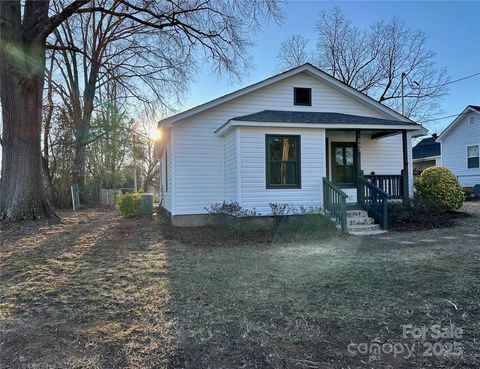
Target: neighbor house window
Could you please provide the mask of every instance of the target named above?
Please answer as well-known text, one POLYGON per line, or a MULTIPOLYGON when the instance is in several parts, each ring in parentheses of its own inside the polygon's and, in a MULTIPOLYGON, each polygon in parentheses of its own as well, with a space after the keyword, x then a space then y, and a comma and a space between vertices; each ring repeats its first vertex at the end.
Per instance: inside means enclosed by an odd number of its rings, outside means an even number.
POLYGON ((475 145, 473 146, 468 146, 467 149, 467 167, 470 168, 479 168, 480 166, 479 160, 480 156, 479 149, 479 145, 475 145))
POLYGON ((267 188, 300 188, 300 136, 270 135, 266 135, 266 184, 267 188))
POLYGON ((469 117, 469 121, 472 126, 475 122, 475 118, 476 117, 473 116, 469 117))
POLYGON ((312 92, 311 88, 296 88, 295 86, 294 91, 294 105, 307 106, 311 106, 312 104, 312 99, 311 92, 312 92))

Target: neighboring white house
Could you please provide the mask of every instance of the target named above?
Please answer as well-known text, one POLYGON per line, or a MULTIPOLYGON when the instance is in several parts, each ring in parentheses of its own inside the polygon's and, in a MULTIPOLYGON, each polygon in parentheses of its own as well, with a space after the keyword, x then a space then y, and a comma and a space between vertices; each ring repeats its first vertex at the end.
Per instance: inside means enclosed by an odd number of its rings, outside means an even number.
POLYGON ((450 169, 459 180, 462 187, 472 187, 477 184, 480 184, 480 165, 479 161, 480 137, 480 106, 469 105, 465 109, 439 136, 437 140, 441 145, 442 165, 450 169))
POLYGON ((209 102, 160 121, 162 140, 158 148, 161 167, 161 206, 170 214, 173 224, 200 224, 210 204, 226 201, 237 201, 243 208, 254 209, 261 215, 271 215, 270 203, 286 203, 300 205, 323 204, 324 177, 341 188, 348 196, 348 202, 357 202, 357 186, 362 169, 366 175, 373 172, 384 180, 403 184, 402 196, 412 192, 412 136, 426 134, 421 126, 343 83, 309 64, 305 64, 209 102))

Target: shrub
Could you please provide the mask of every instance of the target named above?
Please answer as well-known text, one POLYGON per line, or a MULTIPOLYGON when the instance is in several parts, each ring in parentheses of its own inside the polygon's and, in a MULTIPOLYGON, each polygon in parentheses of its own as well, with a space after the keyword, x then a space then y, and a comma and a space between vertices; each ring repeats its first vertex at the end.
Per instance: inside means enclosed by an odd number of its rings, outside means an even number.
POLYGON ((236 234, 241 229, 242 223, 239 218, 252 217, 257 215, 256 210, 243 209, 238 202, 224 201, 211 204, 210 207, 204 209, 213 217, 213 224, 219 224, 227 228, 232 235, 236 234))
POLYGON ((241 217, 256 216, 257 214, 255 207, 253 210, 243 209, 238 202, 230 202, 225 201, 221 202, 214 203, 209 207, 204 209, 210 214, 213 215, 227 215, 235 217, 241 217))
POLYGON ((319 205, 314 203, 308 206, 284 203, 269 203, 271 210, 272 215, 274 219, 277 224, 281 222, 286 216, 293 215, 313 215, 322 214, 322 209, 319 205))
POLYGON ((389 218, 389 224, 391 228, 400 231, 410 231, 430 229, 449 227, 455 224, 454 221, 468 216, 467 214, 459 212, 443 212, 438 205, 423 198, 418 196, 411 200, 393 203, 389 203, 389 210, 388 214, 389 218))
POLYGON ((275 222, 278 224, 283 220, 286 215, 288 215, 289 209, 289 205, 286 203, 269 203, 270 209, 271 207, 271 212, 275 222))
POLYGON ((389 203, 388 216, 389 217, 388 222, 393 227, 400 225, 413 224, 417 224, 421 228, 427 226, 431 223, 435 223, 441 214, 439 206, 420 197, 416 197, 413 199, 399 202, 389 203))
POLYGON ((452 211, 458 209, 463 205, 464 195, 461 187, 457 179, 448 168, 442 167, 430 167, 424 171, 415 183, 415 186, 419 195, 427 201, 435 203, 442 211, 452 211))
POLYGON ((121 195, 117 195, 115 199, 115 207, 122 212, 123 215, 127 217, 132 217, 141 215, 145 214, 146 210, 146 204, 142 204, 141 198, 141 194, 137 192, 133 192, 127 193, 121 195))

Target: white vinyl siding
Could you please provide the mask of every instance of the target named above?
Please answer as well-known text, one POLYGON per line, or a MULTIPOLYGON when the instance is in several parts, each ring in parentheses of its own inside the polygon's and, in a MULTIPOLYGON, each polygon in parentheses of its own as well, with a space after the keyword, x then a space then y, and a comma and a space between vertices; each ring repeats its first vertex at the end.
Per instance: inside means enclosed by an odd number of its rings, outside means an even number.
POLYGON ((172 159, 171 146, 169 142, 164 151, 160 160, 160 199, 162 202, 162 207, 166 209, 167 211, 172 212, 172 159))
MULTIPOLYGON (((211 203, 223 201, 231 189, 225 189, 224 161, 225 149, 224 137, 219 137, 213 132, 232 118, 265 110, 289 110, 334 112, 382 118, 391 118, 378 112, 338 91, 325 85, 318 80, 304 73, 301 73, 263 88, 176 123, 172 128, 173 146, 175 161, 175 172, 174 207, 172 214, 176 215, 187 214, 204 214, 206 209, 211 203), (293 106, 293 87, 307 87, 312 88, 312 106, 293 106)), ((237 196, 237 202, 241 199, 237 196)), ((237 140, 242 138, 237 136, 237 140)))
POLYGON ((256 209, 259 214, 271 214, 269 203, 286 203, 299 205, 320 204, 322 200, 322 179, 325 174, 325 131, 321 129, 286 129, 276 128, 242 127, 240 152, 241 156, 241 206, 248 209, 256 209), (266 188, 266 173, 265 138, 267 134, 282 135, 300 135, 300 144, 301 188, 266 188))
POLYGON ((463 117, 441 140, 442 152, 442 165, 450 169, 459 180, 460 184, 464 187, 471 187, 476 184, 480 184, 480 168, 468 168, 467 151, 468 146, 480 145, 480 115, 474 112, 470 112, 463 117), (475 117, 474 123, 470 124, 470 117, 475 117))
POLYGON ((237 136, 237 131, 233 129, 230 133, 225 136, 224 141, 224 153, 225 157, 224 166, 225 164, 224 173, 224 181, 225 201, 237 201, 237 144, 237 136))

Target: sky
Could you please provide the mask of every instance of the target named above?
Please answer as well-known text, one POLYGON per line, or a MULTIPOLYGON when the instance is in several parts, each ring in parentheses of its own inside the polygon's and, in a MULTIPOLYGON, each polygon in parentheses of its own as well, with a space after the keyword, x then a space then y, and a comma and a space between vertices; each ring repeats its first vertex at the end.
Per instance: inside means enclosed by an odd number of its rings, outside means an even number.
MULTIPOLYGON (((249 50, 252 67, 241 81, 232 81, 226 77, 218 77, 207 65, 200 69, 195 79, 190 85, 190 91, 181 110, 195 106, 266 78, 275 74, 276 57, 282 41, 295 34, 300 34, 310 39, 310 46, 314 46, 315 40, 314 27, 321 11, 328 11, 336 7, 341 8, 354 25, 363 28, 381 20, 388 20, 395 16, 404 20, 409 27, 424 31, 428 38, 427 47, 437 53, 436 60, 439 66, 446 67, 451 80, 480 72, 480 1, 461 2, 435 1, 376 1, 372 2, 356 1, 289 1, 285 8, 285 18, 281 24, 270 23, 255 36, 255 44, 249 50)), ((460 114, 467 105, 480 105, 480 74, 479 76, 449 85, 449 94, 442 99, 440 117, 460 114)), ((428 123, 429 131, 438 133, 455 118, 451 117, 428 123)))

